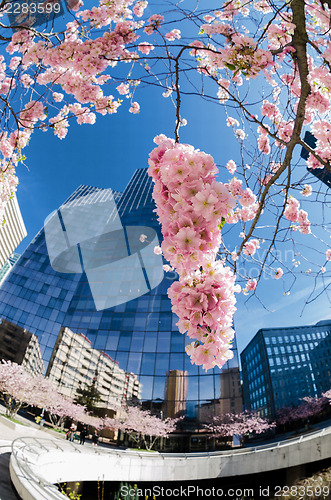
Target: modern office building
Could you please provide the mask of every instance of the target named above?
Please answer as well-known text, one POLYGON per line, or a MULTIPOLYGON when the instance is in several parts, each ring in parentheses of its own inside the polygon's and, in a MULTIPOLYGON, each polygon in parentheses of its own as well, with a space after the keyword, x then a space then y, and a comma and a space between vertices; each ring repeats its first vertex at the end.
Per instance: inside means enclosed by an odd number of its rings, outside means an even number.
POLYGON ((247 410, 257 411, 262 415, 274 418, 280 408, 287 406, 294 406, 300 403, 300 398, 307 396, 316 397, 331 388, 331 320, 319 322, 315 325, 297 327, 260 329, 241 354, 244 405, 247 410))
POLYGON ((0 286, 7 276, 11 269, 20 257, 20 254, 13 252, 9 257, 0 270, 0 286))
MULTIPOLYGON (((312 174, 319 179, 329 188, 331 187, 331 177, 330 170, 326 167, 316 169, 307 167, 307 171, 312 174)), ((305 143, 313 149, 316 149, 317 140, 311 132, 307 131, 306 130, 304 138, 305 143)), ((308 161, 310 153, 302 146, 301 153, 301 157, 308 161)))
MULTIPOLYGON (((56 355, 62 333, 67 332, 75 342, 80 339, 80 356, 84 356, 85 376, 91 378, 98 355, 104 362, 107 355, 107 379, 105 391, 114 392, 109 385, 118 383, 119 374, 129 376, 132 387, 126 394, 121 390, 122 404, 131 404, 134 394, 139 404, 161 416, 185 415, 182 426, 184 434, 202 432, 201 412, 207 404, 212 412, 219 411, 221 401, 226 408, 235 408, 226 402, 233 394, 232 378, 236 372, 237 385, 239 379, 238 356, 235 340, 233 344, 234 358, 228 362, 222 371, 217 367, 207 372, 192 364, 184 349, 189 340, 179 332, 176 325, 178 318, 172 312, 167 290, 176 277, 176 273, 164 273, 162 257, 156 256, 153 250, 161 238, 161 229, 156 216, 152 194, 153 184, 145 169, 139 169, 135 173, 123 193, 114 193, 108 189, 80 186, 57 211, 49 217, 44 226, 29 245, 0 289, 0 316, 34 333, 38 338, 46 367, 58 379, 63 369, 64 348, 56 355), (230 370, 233 375, 223 377, 230 370)), ((70 363, 77 369, 78 358, 68 355, 65 379, 69 375, 70 363)), ((185 438, 183 448, 189 449, 189 439, 185 438)), ((82 383, 83 371, 76 375, 82 383)), ((73 383, 70 395, 76 390, 73 383)))
POLYGON ((0 222, 0 269, 4 264, 11 255, 27 234, 16 196, 13 196, 6 205, 4 213, 4 223, 0 222))
POLYGON ((37 336, 29 332, 23 328, 3 319, 0 324, 0 360, 11 361, 24 366, 27 371, 33 375, 43 375, 44 371, 44 363, 41 354, 40 347, 37 336))

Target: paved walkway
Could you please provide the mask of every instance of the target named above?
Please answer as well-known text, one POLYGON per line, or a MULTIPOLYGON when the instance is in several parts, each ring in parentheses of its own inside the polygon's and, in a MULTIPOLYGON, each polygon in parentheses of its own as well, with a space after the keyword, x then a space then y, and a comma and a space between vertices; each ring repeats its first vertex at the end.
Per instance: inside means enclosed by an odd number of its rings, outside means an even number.
MULTIPOLYGON (((16 424, 15 426, 9 421, 4 420, 4 410, 3 406, 0 406, 0 500, 16 500, 20 499, 11 483, 9 471, 9 463, 12 441, 20 437, 33 437, 48 438, 64 440, 65 436, 54 431, 48 428, 41 428, 36 424, 18 415, 14 418, 22 423, 22 425, 16 424)), ((86 442, 85 446, 92 447, 90 443, 86 442)), ((103 447, 103 446, 100 442, 100 446, 103 447)))
MULTIPOLYGON (((17 424, 14 428, 10 428, 4 419, 4 417, 0 417, 0 500, 15 500, 19 499, 11 483, 9 471, 9 462, 11 450, 11 444, 13 440, 19 437, 31 436, 35 437, 39 436, 44 438, 48 436, 51 437, 48 432, 44 430, 40 430, 32 422, 32 426, 22 425, 17 424)), ((51 432, 53 438, 58 437, 55 432, 51 432)), ((22 420, 19 416, 18 420, 22 420)))

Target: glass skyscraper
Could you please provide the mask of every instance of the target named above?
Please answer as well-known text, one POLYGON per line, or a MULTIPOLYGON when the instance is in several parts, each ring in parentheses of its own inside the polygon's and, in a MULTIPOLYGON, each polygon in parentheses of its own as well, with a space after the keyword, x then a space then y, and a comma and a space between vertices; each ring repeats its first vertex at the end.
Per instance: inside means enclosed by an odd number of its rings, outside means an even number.
POLYGON ((331 388, 331 320, 325 320, 313 325, 297 327, 271 328, 259 330, 241 354, 244 405, 246 409, 256 411, 270 418, 274 418, 281 407, 299 405, 301 398, 308 396, 317 397, 331 388))
POLYGON ((178 318, 172 312, 167 290, 176 277, 175 273, 163 273, 162 258, 157 262, 153 249, 162 237, 152 197, 153 184, 145 169, 137 169, 123 193, 81 185, 59 209, 50 217, 22 255, 0 289, 0 317, 27 330, 38 338, 47 376, 51 378, 65 394, 74 396, 78 385, 95 383, 101 393, 104 407, 111 407, 112 403, 139 404, 142 408, 151 410, 163 418, 183 416, 182 435, 190 435, 191 449, 200 445, 201 423, 209 418, 209 414, 220 414, 231 411, 240 412, 242 408, 237 348, 233 341, 234 358, 221 369, 215 368, 207 372, 192 364, 184 349, 190 340, 180 333, 176 325, 178 318))

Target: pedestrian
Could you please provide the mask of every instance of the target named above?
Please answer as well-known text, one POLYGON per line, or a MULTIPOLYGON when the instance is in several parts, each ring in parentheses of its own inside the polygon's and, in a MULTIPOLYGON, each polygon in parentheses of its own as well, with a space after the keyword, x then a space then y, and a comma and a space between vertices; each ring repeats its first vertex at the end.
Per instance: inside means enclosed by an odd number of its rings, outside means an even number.
POLYGON ((74 438, 74 434, 77 428, 75 424, 73 422, 70 427, 69 434, 69 441, 72 442, 73 442, 74 438))
POLYGON ((80 432, 80 444, 84 445, 85 444, 85 440, 88 433, 87 428, 85 425, 82 430, 80 432))
POLYGON ((97 430, 95 430, 93 435, 92 436, 92 446, 97 446, 99 437, 97 430))

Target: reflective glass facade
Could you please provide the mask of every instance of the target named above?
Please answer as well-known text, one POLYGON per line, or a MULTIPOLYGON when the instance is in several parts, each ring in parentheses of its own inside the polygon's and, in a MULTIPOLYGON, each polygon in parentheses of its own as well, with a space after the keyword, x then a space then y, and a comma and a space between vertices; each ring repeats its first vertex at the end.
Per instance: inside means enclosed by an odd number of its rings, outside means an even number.
MULTIPOLYGON (((93 285, 87 271, 81 272, 77 258, 77 268, 54 270, 50 262, 43 228, 29 245, 0 289, 0 316, 36 335, 38 339, 47 374, 62 388, 64 393, 74 395, 78 386, 95 380, 100 390, 105 408, 115 400, 123 405, 133 402, 164 417, 186 416, 182 428, 195 432, 210 413, 238 412, 242 410, 237 348, 234 340, 234 357, 221 370, 216 368, 207 372, 192 364, 184 349, 188 339, 177 330, 178 317, 171 312, 171 304, 166 291, 176 276, 170 273, 163 274, 162 267, 153 262, 146 249, 156 234, 161 241, 161 231, 154 211, 155 207, 152 197, 152 182, 145 169, 138 169, 122 194, 85 186, 79 187, 62 206, 59 217, 66 240, 70 239, 69 224, 61 219, 65 207, 74 206, 76 200, 86 196, 92 206, 91 196, 94 192, 96 201, 114 199, 128 248, 132 248, 130 228, 144 227, 136 231, 135 240, 140 233, 147 235, 147 241, 135 247, 131 253, 139 256, 139 264, 127 264, 117 256, 117 269, 113 269, 110 280, 105 261, 108 249, 114 244, 114 226, 109 233, 104 231, 97 239, 92 237, 82 250, 82 244, 77 245, 82 264, 87 251, 95 258, 102 255, 93 285), (116 286, 119 294, 123 291, 139 294, 132 300, 123 301, 112 307, 102 308, 91 289, 97 285, 98 293, 107 295, 109 288, 116 286), (137 285, 138 274, 144 276, 147 293, 137 285)), ((115 240, 119 240, 123 235, 118 227, 115 240)), ((109 219, 114 220, 114 213, 109 213, 109 219)), ((62 254, 61 266, 67 254, 62 254)), ((58 247, 54 254, 59 255, 58 247)))
POLYGON ((307 396, 316 397, 331 388, 331 321, 321 321, 315 325, 299 327, 262 329, 258 332, 241 354, 244 405, 246 409, 258 411, 263 415, 273 418, 279 409, 285 406, 292 406, 300 403, 299 399, 307 396))
POLYGON ((10 255, 10 256, 4 264, 0 270, 0 287, 3 280, 4 281, 5 278, 20 256, 21 255, 15 252, 10 255))

